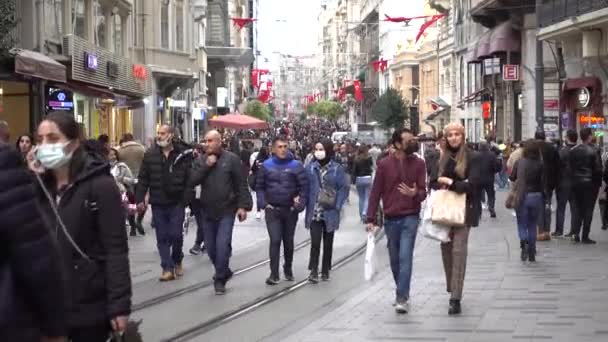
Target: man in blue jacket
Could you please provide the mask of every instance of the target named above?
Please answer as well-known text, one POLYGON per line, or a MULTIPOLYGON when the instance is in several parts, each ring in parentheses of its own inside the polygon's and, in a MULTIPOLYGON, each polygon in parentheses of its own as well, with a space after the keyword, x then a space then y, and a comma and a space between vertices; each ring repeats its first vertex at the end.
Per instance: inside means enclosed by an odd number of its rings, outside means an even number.
POLYGON ((277 285, 279 281, 279 265, 280 247, 282 241, 284 248, 284 275, 286 280, 290 281, 294 280, 292 265, 294 249, 294 236, 299 213, 304 209, 307 201, 308 187, 308 180, 306 172, 301 162, 295 160, 293 155, 289 153, 287 139, 283 137, 276 137, 272 143, 273 156, 264 162, 258 173, 255 187, 256 191, 258 208, 264 208, 267 227, 270 239, 270 245, 269 249, 271 274, 265 283, 269 285, 277 285))

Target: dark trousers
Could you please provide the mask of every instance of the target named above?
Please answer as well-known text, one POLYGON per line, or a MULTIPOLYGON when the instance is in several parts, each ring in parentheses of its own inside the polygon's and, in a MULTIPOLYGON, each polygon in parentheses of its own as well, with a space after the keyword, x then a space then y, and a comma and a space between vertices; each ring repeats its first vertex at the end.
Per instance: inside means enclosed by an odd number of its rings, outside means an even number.
POLYGON ((83 327, 79 327, 70 329, 68 341, 72 342, 107 342, 111 332, 110 326, 106 325, 98 325, 100 326, 83 327))
POLYGON ((292 266, 294 250, 294 238, 296 226, 298 218, 298 212, 288 208, 270 208, 265 210, 265 219, 270 240, 269 249, 271 277, 279 278, 279 264, 281 243, 283 243, 284 255, 284 263, 283 268, 286 273, 292 273, 292 266))
POLYGON ((572 186, 568 184, 563 184, 558 187, 556 194, 557 198, 556 221, 555 228, 555 232, 559 234, 563 234, 564 230, 564 226, 566 205, 569 203, 571 212, 572 212, 573 201, 574 201, 573 195, 572 186))
POLYGON ((553 190, 549 190, 543 194, 544 198, 543 205, 540 216, 539 215, 538 222, 539 232, 545 233, 549 233, 551 230, 551 217, 552 215, 551 210, 552 196, 553 190))
POLYGON ((209 258, 214 265, 215 271, 214 280, 224 281, 225 282, 231 277, 232 273, 229 267, 229 263, 232 250, 232 245, 231 247, 233 229, 235 220, 235 214, 230 214, 217 218, 211 216, 203 211, 203 226, 206 246, 209 258))
POLYGON ((488 207, 492 212, 495 208, 495 193, 494 184, 493 182, 491 183, 487 183, 482 185, 482 192, 486 194, 487 196, 487 203, 488 207))
POLYGON ((576 236, 580 236, 582 226, 582 238, 585 239, 589 237, 595 204, 599 189, 590 182, 574 184, 573 189, 574 205, 572 205, 572 233, 576 236))
POLYGON ((161 260, 161 266, 164 271, 171 271, 175 268, 175 264, 180 264, 184 257, 182 249, 183 247, 183 224, 185 216, 184 207, 179 205, 169 206, 162 206, 152 205, 152 218, 155 228, 157 241, 157 245, 161 260))
POLYGON ((204 238, 204 229, 202 209, 198 208, 193 208, 193 211, 195 219, 197 226, 196 237, 195 242, 195 246, 199 246, 200 247, 203 243, 204 244, 205 239, 204 238))
POLYGON ((322 273, 328 274, 331 269, 333 248, 334 232, 328 232, 324 221, 315 221, 313 220, 310 227, 311 241, 311 246, 309 266, 309 271, 318 271, 319 257, 320 255, 321 241, 323 241, 322 273))

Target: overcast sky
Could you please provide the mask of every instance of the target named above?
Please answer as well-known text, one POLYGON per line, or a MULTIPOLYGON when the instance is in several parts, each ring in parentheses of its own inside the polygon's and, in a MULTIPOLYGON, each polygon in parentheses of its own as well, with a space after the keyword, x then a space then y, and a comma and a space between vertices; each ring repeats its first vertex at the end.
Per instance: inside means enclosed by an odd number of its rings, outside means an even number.
POLYGON ((261 53, 259 64, 261 68, 271 68, 278 63, 278 56, 272 52, 278 51, 284 54, 299 55, 309 55, 316 52, 317 41, 318 37, 317 18, 321 9, 321 0, 259 0, 259 9, 257 25, 258 37, 258 49, 261 53), (264 58, 268 58, 269 62, 265 63, 264 58))

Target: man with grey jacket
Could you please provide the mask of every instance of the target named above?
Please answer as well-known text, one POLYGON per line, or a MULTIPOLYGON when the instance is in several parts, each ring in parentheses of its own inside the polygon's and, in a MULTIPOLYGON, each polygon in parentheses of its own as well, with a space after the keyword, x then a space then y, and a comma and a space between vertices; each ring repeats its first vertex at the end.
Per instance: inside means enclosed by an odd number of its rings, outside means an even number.
POLYGON ((215 268, 214 283, 216 295, 224 295, 227 281, 231 278, 233 274, 229 266, 231 251, 232 234, 236 215, 241 222, 246 220, 248 211, 252 209, 252 198, 246 180, 242 172, 242 166, 240 157, 233 153, 222 148, 222 135, 213 129, 205 135, 206 153, 195 162, 188 185, 191 189, 201 184, 201 197, 200 202, 202 210, 202 223, 204 228, 205 244, 209 256, 215 268))

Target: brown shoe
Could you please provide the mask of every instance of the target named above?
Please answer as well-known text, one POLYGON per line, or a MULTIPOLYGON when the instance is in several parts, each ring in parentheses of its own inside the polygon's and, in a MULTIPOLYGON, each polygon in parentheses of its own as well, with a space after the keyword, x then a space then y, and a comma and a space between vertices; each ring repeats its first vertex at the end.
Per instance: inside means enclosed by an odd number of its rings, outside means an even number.
POLYGON ((551 238, 550 234, 546 233, 539 233, 537 239, 539 241, 550 241, 551 239, 551 238))
POLYGON ((184 269, 182 264, 180 263, 175 265, 175 276, 180 277, 182 277, 184 274, 184 269))
POLYGON ((163 272, 160 278, 159 277, 159 281, 164 282, 171 281, 175 280, 175 276, 173 272, 167 271, 163 271, 163 272))

